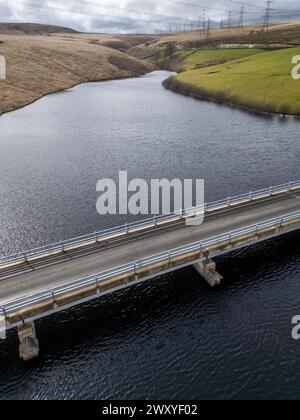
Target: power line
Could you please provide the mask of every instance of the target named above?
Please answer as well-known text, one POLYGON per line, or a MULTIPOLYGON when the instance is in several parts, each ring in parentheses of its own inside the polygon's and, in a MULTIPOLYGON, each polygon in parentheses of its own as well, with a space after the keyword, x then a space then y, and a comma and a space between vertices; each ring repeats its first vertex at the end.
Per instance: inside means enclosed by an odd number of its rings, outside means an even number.
MULTIPOLYGON (((174 4, 182 5, 190 7, 201 8, 205 8, 208 10, 223 12, 227 12, 228 10, 229 9, 213 7, 197 3, 198 4, 188 2, 173 0, 163 0, 166 2, 174 4)), ((243 6, 257 9, 257 11, 248 11, 244 13, 248 15, 250 15, 249 14, 258 16, 259 11, 261 10, 261 6, 256 5, 249 3, 245 1, 231 0, 227 0, 232 4, 243 5, 243 6)), ((275 8, 271 10, 273 10, 278 12, 279 13, 284 13, 288 10, 285 9, 275 8)), ((300 12, 299 8, 298 10, 291 10, 290 12, 300 13, 300 12)), ((233 11, 238 13, 238 9, 233 11)))
POLYGON ((228 14, 228 28, 231 28, 232 26, 232 11, 229 11, 228 14))
POLYGON ((208 41, 212 40, 211 39, 211 20, 209 17, 207 24, 206 39, 208 41))
POLYGON ((256 5, 245 2, 240 1, 236 0, 229 0, 231 4, 232 3, 239 4, 243 6, 252 7, 252 8, 261 9, 261 7, 256 5))
POLYGON ((274 2, 271 0, 267 0, 266 3, 266 9, 264 17, 263 31, 269 32, 269 26, 271 14, 271 4, 274 2))
POLYGON ((205 32, 206 28, 206 10, 207 9, 203 8, 202 13, 203 29, 205 32))
MULTIPOLYGON (((10 10, 13 9, 35 13, 39 15, 52 16, 56 12, 61 20, 65 19, 67 13, 70 20, 79 21, 79 17, 74 18, 74 15, 78 15, 87 16, 91 19, 111 20, 118 25, 123 18, 124 20, 124 26, 130 22, 135 22, 138 29, 143 22, 155 26, 163 25, 167 29, 171 19, 178 25, 182 25, 185 20, 187 25, 191 25, 192 30, 197 29, 197 23, 189 17, 179 16, 172 16, 167 14, 163 14, 137 9, 121 7, 111 5, 99 4, 99 8, 107 8, 115 10, 121 13, 113 16, 105 13, 89 11, 80 7, 83 5, 89 6, 90 5, 96 6, 96 3, 89 0, 81 0, 76 8, 75 0, 68 0, 73 6, 69 8, 53 5, 42 5, 33 0, 30 0, 25 3, 20 0, 10 0, 4 4, 0 1, 1 6, 10 10), (135 17, 134 14, 139 15, 142 17, 135 17)), ((207 10, 217 10, 225 13, 226 9, 216 8, 188 2, 172 0, 165 0, 166 2, 191 7, 202 8, 202 17, 203 31, 205 32, 207 28, 207 10)), ((271 4, 275 1, 269 0, 266 3, 266 8, 264 16, 263 31, 269 31, 270 22, 270 18, 278 16, 285 12, 277 8, 271 8, 271 4)), ((250 4, 242 1, 234 0, 227 0, 233 3, 242 5, 240 11, 240 27, 243 27, 246 21, 245 16, 248 16, 247 22, 249 19, 249 14, 258 16, 256 12, 246 10, 245 4, 250 6, 250 4)), ((233 12, 231 10, 228 15, 228 27, 232 27, 233 23, 232 20, 233 12)), ((300 10, 293 10, 294 14, 299 13, 300 15, 300 10)), ((251 5, 251 6, 256 8, 259 6, 251 5)), ((191 16, 189 11, 185 12, 191 16)), ((234 13, 239 13, 235 9, 234 13)))
POLYGON ((241 6, 240 17, 240 21, 239 26, 242 30, 244 27, 244 20, 245 10, 245 6, 241 6))
POLYGON ((206 5, 200 4, 198 2, 198 4, 181 1, 173 0, 165 0, 165 2, 181 5, 191 7, 199 8, 203 8, 216 11, 227 12, 228 9, 212 7, 206 5))

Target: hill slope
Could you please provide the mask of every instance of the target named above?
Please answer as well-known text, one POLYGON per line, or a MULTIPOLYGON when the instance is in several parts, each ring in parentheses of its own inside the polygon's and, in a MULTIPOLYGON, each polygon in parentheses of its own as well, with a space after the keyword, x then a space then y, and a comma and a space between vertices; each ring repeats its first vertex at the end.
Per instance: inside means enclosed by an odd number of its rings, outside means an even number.
POLYGON ((300 55, 300 47, 266 52, 223 64, 184 72, 170 79, 166 82, 165 86, 182 93, 206 99, 211 99, 236 105, 259 111, 288 114, 295 114, 300 115, 300 82, 293 79, 291 75, 293 64, 291 63, 293 56, 300 55))
POLYGON ((68 88, 83 82, 138 76, 154 69, 151 65, 138 59, 131 57, 124 53, 107 47, 95 44, 88 36, 72 35, 72 38, 55 36, 35 36, 0 35, 0 55, 4 56, 7 63, 7 79, 0 82, 0 113, 21 107, 47 94, 68 88))
POLYGON ((52 25, 47 25, 32 23, 0 23, 0 34, 40 34, 63 33, 77 33, 77 31, 69 28, 52 25))
POLYGON ((257 54, 265 50, 259 49, 250 48, 218 49, 220 48, 212 49, 202 49, 189 51, 178 51, 172 54, 169 58, 165 60, 161 63, 161 67, 175 71, 180 72, 184 71, 197 69, 224 63, 249 56, 257 54))
POLYGON ((206 40, 206 35, 203 30, 199 31, 174 33, 161 35, 149 40, 142 44, 133 46, 128 53, 141 59, 146 59, 154 63, 166 58, 168 54, 168 50, 170 46, 174 49, 179 50, 191 50, 197 48, 217 48, 230 45, 241 48, 251 46, 257 48, 282 48, 300 45, 300 22, 290 22, 271 25, 269 32, 262 32, 262 24, 257 24, 247 25, 243 28, 236 27, 219 29, 215 28, 211 29, 211 41, 206 40))

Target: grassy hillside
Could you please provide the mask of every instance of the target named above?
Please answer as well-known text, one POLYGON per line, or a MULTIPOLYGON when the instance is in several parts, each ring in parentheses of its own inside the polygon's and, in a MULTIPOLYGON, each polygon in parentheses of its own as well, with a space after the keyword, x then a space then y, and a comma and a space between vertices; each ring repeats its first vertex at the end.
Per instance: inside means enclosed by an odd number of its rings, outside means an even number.
POLYGON ((300 114, 300 81, 295 81, 291 76, 291 71, 293 66, 291 62, 293 56, 300 55, 300 47, 266 52, 228 62, 225 64, 217 65, 205 68, 187 71, 172 78, 166 83, 167 87, 186 94, 208 99, 213 99, 220 102, 225 102, 249 108, 254 110, 288 114, 300 114))
POLYGON ((180 71, 184 71, 193 70, 199 68, 221 64, 238 59, 257 54, 262 52, 263 50, 259 49, 239 48, 237 49, 201 49, 194 51, 178 51, 172 54, 170 58, 164 62, 164 66, 173 70, 180 71))

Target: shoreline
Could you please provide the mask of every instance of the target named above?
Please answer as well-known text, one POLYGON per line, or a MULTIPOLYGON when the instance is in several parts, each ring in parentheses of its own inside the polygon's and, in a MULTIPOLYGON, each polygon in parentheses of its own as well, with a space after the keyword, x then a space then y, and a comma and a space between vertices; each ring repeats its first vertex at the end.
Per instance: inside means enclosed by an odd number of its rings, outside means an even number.
POLYGON ((234 108, 242 110, 249 113, 266 117, 274 117, 291 118, 300 119, 300 114, 285 113, 270 109, 271 110, 267 110, 263 108, 263 103, 261 109, 259 107, 248 105, 242 103, 238 103, 238 98, 235 102, 232 97, 228 96, 223 92, 218 92, 214 93, 204 88, 197 87, 187 83, 185 83, 175 79, 176 76, 172 76, 163 82, 163 86, 167 89, 182 95, 191 97, 198 100, 207 101, 222 105, 225 105, 234 108))
MULTIPOLYGON (((300 119, 300 114, 292 114, 275 111, 269 111, 257 108, 254 106, 243 105, 233 101, 230 97, 226 98, 226 95, 223 96, 218 93, 215 94, 204 88, 202 89, 175 79, 176 75, 173 75, 162 82, 163 87, 176 93, 199 100, 212 102, 218 104, 242 110, 249 113, 270 118, 274 117, 291 118, 300 119)), ((73 84, 68 85, 65 87, 45 93, 33 100, 26 103, 25 104, 6 111, 0 112, 0 118, 6 114, 22 109, 33 104, 47 96, 65 92, 78 86, 90 83, 97 83, 113 81, 139 78, 156 71, 164 70, 173 72, 175 72, 169 69, 154 68, 154 69, 138 75, 111 77, 106 78, 86 80, 73 84)))
MULTIPOLYGON (((48 95, 64 91, 83 83, 106 81, 140 76, 152 71, 155 67, 150 63, 139 59, 124 52, 95 43, 89 36, 72 35, 72 39, 58 36, 32 35, 19 36, 15 35, 0 35, 0 55, 5 56, 7 78, 0 81, 0 115, 20 109, 48 95)), ((96 40, 101 41, 100 35, 96 40)))
POLYGON ((5 115, 22 109, 33 104, 46 97, 52 95, 65 92, 78 86, 90 83, 97 83, 113 81, 120 80, 132 79, 142 77, 146 75, 152 73, 150 72, 155 71, 155 69, 151 71, 139 74, 140 75, 124 76, 120 76, 113 78, 108 77, 108 78, 97 79, 93 79, 84 81, 67 86, 63 88, 51 91, 52 92, 45 93, 41 95, 35 99, 26 103, 25 104, 6 111, 0 112, 0 118, 5 115))

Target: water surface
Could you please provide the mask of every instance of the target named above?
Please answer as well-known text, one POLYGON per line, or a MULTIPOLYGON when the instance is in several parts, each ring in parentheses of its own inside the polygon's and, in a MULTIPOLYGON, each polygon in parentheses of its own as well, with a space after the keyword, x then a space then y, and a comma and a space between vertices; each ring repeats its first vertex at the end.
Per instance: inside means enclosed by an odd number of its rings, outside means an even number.
MULTIPOLYGON (((189 268, 39 322, 37 326, 42 353, 41 359, 28 366, 18 362, 16 333, 10 331, 8 340, 0 343, 0 398, 154 398, 291 398, 300 398, 300 344, 291 340, 291 318, 300 312, 299 260, 300 246, 295 233, 217 260, 219 269, 224 276, 224 284, 218 289, 212 290, 189 268)), ((199 101, 165 90, 160 83, 168 76, 168 72, 156 72, 136 79, 85 84, 62 93, 46 97, 27 107, 0 117, 0 248, 3 255, 91 232, 125 222, 125 217, 100 217, 96 212, 96 183, 101 178, 117 178, 119 170, 127 170, 130 178, 204 178, 206 182, 206 199, 210 200, 300 178, 299 124, 298 120, 260 117, 224 106, 199 101)))

